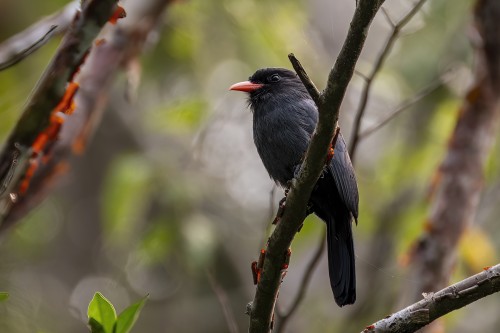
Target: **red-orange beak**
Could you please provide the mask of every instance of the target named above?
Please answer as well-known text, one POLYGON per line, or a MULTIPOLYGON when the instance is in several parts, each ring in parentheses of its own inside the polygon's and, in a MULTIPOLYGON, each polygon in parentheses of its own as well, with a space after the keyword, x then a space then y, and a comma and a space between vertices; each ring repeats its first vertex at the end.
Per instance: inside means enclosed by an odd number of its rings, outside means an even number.
POLYGON ((262 87, 263 85, 264 84, 253 83, 249 81, 244 81, 232 85, 229 89, 230 90, 240 91, 247 92, 251 92, 256 90, 262 87))

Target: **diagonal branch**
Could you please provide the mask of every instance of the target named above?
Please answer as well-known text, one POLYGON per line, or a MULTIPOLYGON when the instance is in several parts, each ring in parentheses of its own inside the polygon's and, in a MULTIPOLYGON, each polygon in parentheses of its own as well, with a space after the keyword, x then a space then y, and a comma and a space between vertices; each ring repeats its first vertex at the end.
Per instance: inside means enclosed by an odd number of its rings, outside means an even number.
MULTIPOLYGON (((34 148, 35 141, 41 134, 45 135, 43 142, 47 142, 47 136, 56 136, 61 123, 53 123, 54 112, 62 103, 70 83, 82 64, 94 39, 108 20, 115 9, 117 0, 94 0, 85 2, 81 12, 77 13, 68 32, 65 36, 51 62, 42 75, 27 102, 20 119, 11 133, 0 155, 0 181, 2 185, 0 195, 0 226, 3 219, 8 215, 11 208, 18 200, 18 193, 22 192, 22 183, 33 173, 36 166, 29 162, 39 156, 40 147, 34 148), (52 133, 43 133, 50 129, 52 133)), ((72 96, 65 104, 71 104, 72 96)))
POLYGON ((275 333, 285 332, 286 325, 297 309, 304 298, 313 274, 322 256, 325 249, 326 241, 326 228, 324 228, 322 233, 319 239, 317 247, 314 253, 304 271, 305 272, 301 280, 300 287, 287 312, 283 314, 277 312, 278 321, 275 329, 275 333))
POLYGON ((424 294, 424 299, 373 324, 367 327, 362 333, 409 333, 414 332, 430 323, 436 319, 448 313, 461 308, 478 300, 494 293, 500 292, 500 264, 486 269, 482 272, 468 278, 445 288, 435 293, 424 294))
POLYGON ((415 95, 404 101, 392 111, 383 119, 376 124, 370 127, 365 130, 358 133, 358 142, 364 139, 378 130, 383 127, 400 114, 426 97, 438 89, 443 86, 447 79, 440 79, 430 83, 429 85, 423 88, 415 94, 415 95))
POLYGON ((306 207, 313 188, 322 171, 328 148, 332 142, 341 104, 366 38, 369 26, 384 0, 360 0, 355 12, 344 44, 335 64, 330 73, 327 84, 318 101, 319 119, 304 160, 298 178, 293 180, 287 199, 287 207, 280 222, 270 237, 261 277, 256 289, 254 300, 249 306, 250 320, 249 332, 270 332, 275 303, 283 273, 284 256, 306 215, 306 207))
POLYGON ((42 46, 55 34, 60 34, 65 32, 70 24, 79 6, 79 1, 76 0, 71 2, 58 12, 43 19, 32 25, 23 31, 13 36, 0 44, 0 70, 6 69, 16 64, 37 50, 42 46))
POLYGON ((53 178, 59 174, 61 165, 66 167, 72 161, 71 157, 82 153, 88 141, 99 124, 109 98, 110 90, 113 86, 114 79, 126 64, 136 60, 144 50, 144 46, 151 32, 155 30, 172 0, 154 0, 145 2, 140 0, 134 0, 126 4, 134 9, 120 24, 111 26, 97 43, 93 47, 83 65, 79 70, 78 79, 80 87, 75 97, 76 108, 71 116, 67 117, 51 149, 50 155, 38 167, 32 178, 29 190, 24 196, 18 198, 17 202, 11 208, 0 225, 0 235, 32 207, 40 202, 45 196, 52 184, 53 178))
POLYGON ((0 71, 4 70, 10 67, 15 65, 31 54, 33 53, 50 40, 58 26, 54 25, 49 28, 49 29, 41 38, 37 40, 32 44, 21 50, 17 53, 13 55, 3 62, 0 62, 0 71))
POLYGON ((388 38, 381 52, 376 59, 371 72, 365 79, 365 84, 361 96, 360 103, 357 109, 351 134, 349 149, 349 153, 352 161, 354 160, 356 151, 360 138, 360 134, 361 122, 366 109, 372 84, 375 78, 380 71, 402 29, 416 14, 427 0, 419 0, 405 16, 396 24, 392 23, 387 13, 383 11, 386 18, 392 26, 392 33, 388 38))

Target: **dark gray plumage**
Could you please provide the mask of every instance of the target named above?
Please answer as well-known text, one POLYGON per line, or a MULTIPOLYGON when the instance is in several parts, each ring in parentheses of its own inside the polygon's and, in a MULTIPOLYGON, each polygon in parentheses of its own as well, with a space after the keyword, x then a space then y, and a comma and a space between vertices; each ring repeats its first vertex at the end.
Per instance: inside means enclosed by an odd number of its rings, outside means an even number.
MULTIPOLYGON (((254 141, 261 159, 271 178, 284 187, 293 177, 303 158, 318 119, 317 107, 300 80, 293 71, 281 68, 266 68, 259 70, 246 81, 234 85, 229 89, 249 92, 249 103, 253 113, 253 127, 254 141)), ((340 133, 335 148, 334 156, 315 186, 310 201, 312 211, 327 224, 328 257, 330 281, 336 302, 340 306, 354 303, 356 298, 355 283, 355 259, 352 235, 352 219, 358 220, 358 191, 354 172, 343 137, 340 133)))

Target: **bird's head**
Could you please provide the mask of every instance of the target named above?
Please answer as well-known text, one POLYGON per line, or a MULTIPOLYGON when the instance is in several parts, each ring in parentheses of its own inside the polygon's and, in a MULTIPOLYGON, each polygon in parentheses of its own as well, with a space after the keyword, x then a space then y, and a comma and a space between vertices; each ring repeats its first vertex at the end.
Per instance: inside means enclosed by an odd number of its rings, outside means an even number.
POLYGON ((254 110, 257 106, 267 102, 271 102, 277 99, 285 99, 284 102, 296 96, 300 98, 308 97, 308 94, 299 78, 297 76, 295 72, 284 68, 264 68, 256 71, 248 80, 234 84, 229 89, 231 90, 247 92, 249 95, 249 103, 254 110))

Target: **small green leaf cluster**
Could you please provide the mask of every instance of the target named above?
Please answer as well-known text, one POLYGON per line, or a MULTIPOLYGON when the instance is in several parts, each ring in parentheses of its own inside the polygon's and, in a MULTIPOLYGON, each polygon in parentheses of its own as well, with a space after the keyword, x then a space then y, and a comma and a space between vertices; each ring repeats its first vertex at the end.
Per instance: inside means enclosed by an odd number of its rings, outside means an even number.
POLYGON ((146 301, 148 296, 145 297, 136 303, 132 304, 117 316, 115 309, 111 302, 103 296, 100 292, 96 292, 88 307, 88 323, 92 333, 129 333, 137 320, 140 313, 146 301))

